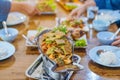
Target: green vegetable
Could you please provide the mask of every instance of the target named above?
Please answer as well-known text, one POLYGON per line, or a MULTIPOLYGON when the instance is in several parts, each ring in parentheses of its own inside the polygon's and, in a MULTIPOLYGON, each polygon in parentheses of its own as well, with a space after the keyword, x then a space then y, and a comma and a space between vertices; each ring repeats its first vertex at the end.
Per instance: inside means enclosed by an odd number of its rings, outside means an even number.
POLYGON ((66 54, 66 50, 65 50, 64 46, 60 46, 61 50, 62 49, 65 54, 66 54))
POLYGON ((40 1, 42 2, 38 5, 37 6, 40 11, 43 11, 47 9, 49 10, 55 11, 56 7, 55 1, 53 0, 43 0, 45 1, 40 1), (48 9, 48 8, 49 8, 50 9, 48 9))
POLYGON ((55 0, 47 0, 46 3, 47 4, 51 7, 53 11, 56 9, 56 5, 54 1, 55 0))
POLYGON ((85 47, 87 44, 85 40, 86 39, 82 39, 75 41, 75 46, 78 47, 85 47))
POLYGON ((46 44, 51 44, 53 41, 49 39, 47 39, 45 40, 46 44))
POLYGON ((66 34, 67 33, 67 29, 65 25, 61 25, 59 26, 53 29, 55 30, 52 31, 57 31, 58 30, 66 34))
POLYGON ((48 55, 53 54, 55 49, 54 45, 53 47, 48 48, 47 52, 45 53, 48 55))
POLYGON ((71 4, 67 4, 67 2, 65 6, 70 10, 74 10, 73 9, 77 8, 77 5, 71 4))

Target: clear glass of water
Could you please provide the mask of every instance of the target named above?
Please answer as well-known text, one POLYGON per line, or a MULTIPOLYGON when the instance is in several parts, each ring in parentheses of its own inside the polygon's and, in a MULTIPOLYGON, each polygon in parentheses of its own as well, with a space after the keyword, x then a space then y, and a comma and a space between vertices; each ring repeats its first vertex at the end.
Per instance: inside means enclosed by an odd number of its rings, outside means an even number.
POLYGON ((93 25, 92 25, 94 18, 95 20, 97 13, 98 15, 98 7, 96 6, 90 6, 89 8, 88 6, 87 12, 87 16, 88 20, 87 23, 88 21, 89 33, 89 39, 91 40, 93 37, 93 29, 92 31, 93 25))
POLYGON ((89 8, 88 6, 87 13, 88 23, 92 23, 92 22, 96 17, 96 16, 98 13, 98 7, 96 6, 90 6, 89 8))

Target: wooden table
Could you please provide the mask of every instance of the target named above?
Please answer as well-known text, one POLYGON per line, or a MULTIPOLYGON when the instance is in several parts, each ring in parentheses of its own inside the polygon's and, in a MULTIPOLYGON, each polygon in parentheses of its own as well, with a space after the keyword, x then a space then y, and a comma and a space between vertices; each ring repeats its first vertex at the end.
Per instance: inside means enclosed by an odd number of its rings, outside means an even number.
MULTIPOLYGON (((19 34, 15 40, 15 41, 11 43, 15 46, 16 50, 15 54, 11 57, 5 60, 1 61, 0 62, 0 80, 32 80, 27 77, 26 78, 25 72, 26 70, 33 62, 39 55, 38 49, 34 48, 27 48, 25 45, 25 41, 22 37, 21 35, 23 34, 27 34, 27 31, 30 30, 37 29, 37 27, 41 26, 45 26, 51 28, 55 26, 55 20, 56 16, 59 17, 66 17, 68 14, 68 12, 65 12, 58 4, 57 9, 57 14, 55 15, 46 15, 36 16, 30 17, 24 24, 20 24, 12 27, 19 29, 19 34)), ((79 55, 82 59, 80 63, 81 64, 84 66, 84 70, 79 71, 75 73, 74 74, 71 79, 72 80, 120 80, 120 68, 110 68, 101 66, 97 64, 90 60, 89 55, 88 57, 89 51, 90 49, 100 44, 96 38, 96 33, 98 32, 93 31, 93 38, 91 39, 88 39, 88 48, 87 46, 86 50, 75 50, 75 53, 79 55)), ((111 25, 110 29, 109 30, 114 32, 117 28, 116 25, 111 25)), ((89 34, 88 33, 88 38, 89 38, 89 34)))

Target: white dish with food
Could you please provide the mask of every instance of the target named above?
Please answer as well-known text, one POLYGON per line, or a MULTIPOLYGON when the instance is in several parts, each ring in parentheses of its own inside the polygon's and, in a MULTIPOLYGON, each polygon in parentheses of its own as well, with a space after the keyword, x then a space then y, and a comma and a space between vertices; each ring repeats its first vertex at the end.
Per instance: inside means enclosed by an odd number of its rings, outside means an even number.
POLYGON ((88 54, 91 59, 92 60, 96 63, 107 67, 120 67, 120 56, 119 52, 120 54, 120 49, 118 47, 112 46, 99 46, 92 48, 89 52, 89 54, 88 54), (98 50, 102 50, 106 51, 104 52, 99 55, 97 54, 98 50))
MULTIPOLYGON (((27 33, 27 38, 31 40, 31 41, 36 41, 34 40, 36 35, 37 35, 37 30, 29 30, 27 33)), ((29 47, 37 47, 37 43, 35 42, 35 44, 29 43, 28 39, 27 41, 26 39, 26 46, 29 47)))
POLYGON ((56 5, 54 1, 55 0, 37 0, 36 4, 37 2, 36 6, 40 12, 40 14, 47 15, 52 15, 56 14, 56 5))

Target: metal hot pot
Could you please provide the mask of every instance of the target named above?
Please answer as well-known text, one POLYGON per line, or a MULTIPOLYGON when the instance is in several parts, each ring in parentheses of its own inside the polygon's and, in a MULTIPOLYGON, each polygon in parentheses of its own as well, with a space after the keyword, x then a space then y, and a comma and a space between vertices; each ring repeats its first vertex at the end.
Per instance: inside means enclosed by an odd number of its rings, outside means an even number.
MULTIPOLYGON (((67 80, 65 79, 67 75, 68 76, 70 72, 71 71, 59 72, 55 72, 54 73, 53 68, 55 68, 57 64, 53 61, 48 58, 49 57, 45 55, 42 50, 40 44, 40 42, 42 35, 52 30, 45 30, 43 31, 39 34, 39 35, 37 39, 37 43, 39 52, 43 54, 43 58, 42 56, 43 60, 43 68, 46 73, 53 79, 51 80, 67 80)), ((74 52, 74 49, 73 44, 72 47, 72 49, 73 47, 72 52, 74 52)), ((68 39, 70 42, 72 44, 72 41, 68 39)))

